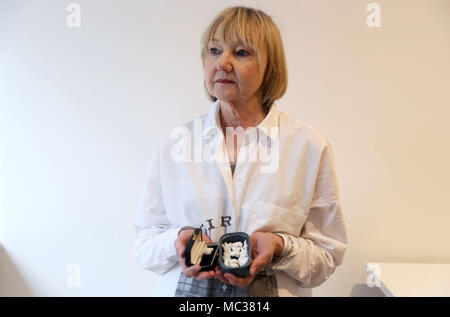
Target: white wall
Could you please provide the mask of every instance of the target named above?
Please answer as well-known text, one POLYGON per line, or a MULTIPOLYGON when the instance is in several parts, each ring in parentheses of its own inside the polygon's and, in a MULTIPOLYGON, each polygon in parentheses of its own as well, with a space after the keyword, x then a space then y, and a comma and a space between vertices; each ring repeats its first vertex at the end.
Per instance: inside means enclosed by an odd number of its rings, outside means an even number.
POLYGON ((211 19, 224 7, 242 3, 259 7, 274 17, 283 34, 289 69, 289 85, 287 93, 278 103, 281 110, 309 123, 328 137, 333 146, 350 243, 345 262, 327 282, 314 291, 315 296, 348 296, 379 295, 365 286, 364 262, 417 262, 450 263, 447 229, 450 222, 449 178, 450 96, 450 2, 446 0, 376 1, 381 7, 381 28, 368 28, 366 22, 368 1, 210 1, 135 1, 77 0, 81 7, 81 28, 68 28, 66 7, 71 1, 32 1, 2 0, 0 4, 0 78, 1 152, 0 259, 0 295, 67 296, 146 296, 152 293, 157 276, 138 267, 131 258, 134 235, 133 220, 139 203, 147 165, 159 139, 180 123, 194 118, 208 111, 210 106, 203 91, 199 44, 201 34, 211 19), (80 268, 81 287, 68 287, 67 279, 74 276, 66 270, 72 262, 80 268))

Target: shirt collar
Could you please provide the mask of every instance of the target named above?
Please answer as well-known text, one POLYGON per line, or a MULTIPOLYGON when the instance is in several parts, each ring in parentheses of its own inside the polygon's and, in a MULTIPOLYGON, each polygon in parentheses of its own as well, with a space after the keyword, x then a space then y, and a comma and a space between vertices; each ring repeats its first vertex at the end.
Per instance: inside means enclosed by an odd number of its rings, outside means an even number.
MULTIPOLYGON (((279 116, 279 111, 275 103, 271 107, 268 114, 266 116, 256 127, 259 131, 263 133, 267 136, 273 141, 278 137, 278 134, 271 133, 271 128, 278 128, 279 116)), ((210 110, 206 116, 204 123, 204 127, 202 136, 204 137, 208 135, 213 131, 221 131, 220 116, 220 107, 219 100, 216 100, 213 104, 210 110)))

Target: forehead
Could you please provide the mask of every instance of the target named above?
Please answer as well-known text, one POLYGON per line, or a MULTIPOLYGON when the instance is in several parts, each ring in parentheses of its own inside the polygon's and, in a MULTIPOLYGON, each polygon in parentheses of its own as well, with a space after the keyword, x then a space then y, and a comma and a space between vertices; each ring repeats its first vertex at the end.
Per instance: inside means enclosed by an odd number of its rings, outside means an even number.
POLYGON ((223 43, 234 45, 245 44, 245 45, 254 46, 255 42, 251 33, 248 26, 240 26, 236 23, 227 23, 221 22, 214 28, 210 34, 209 39, 210 42, 223 43))
POLYGON ((217 38, 213 38, 209 41, 212 43, 219 43, 217 44, 225 43, 231 46, 246 45, 242 40, 238 39, 234 39, 230 41, 225 41, 217 38))

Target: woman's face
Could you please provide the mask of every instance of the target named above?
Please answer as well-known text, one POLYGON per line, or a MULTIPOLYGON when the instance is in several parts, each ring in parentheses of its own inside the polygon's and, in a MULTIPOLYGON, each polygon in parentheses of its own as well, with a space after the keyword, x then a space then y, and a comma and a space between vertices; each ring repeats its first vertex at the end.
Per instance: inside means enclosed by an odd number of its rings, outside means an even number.
POLYGON ((213 39, 208 45, 208 50, 205 57, 204 73, 207 86, 211 94, 220 100, 227 102, 237 102, 245 104, 254 101, 261 103, 262 93, 259 89, 262 83, 265 69, 267 63, 265 55, 263 57, 264 65, 258 65, 258 61, 254 51, 250 47, 246 46, 242 43, 225 43, 220 41, 217 37, 213 37, 213 39), (227 80, 232 82, 224 82, 220 80, 227 80))

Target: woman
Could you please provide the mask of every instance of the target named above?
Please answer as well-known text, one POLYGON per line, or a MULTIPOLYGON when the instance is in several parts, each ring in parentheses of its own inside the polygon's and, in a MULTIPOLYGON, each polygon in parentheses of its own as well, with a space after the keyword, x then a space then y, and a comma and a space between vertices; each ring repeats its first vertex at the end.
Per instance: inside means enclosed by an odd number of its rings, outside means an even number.
POLYGON ((273 102, 283 96, 287 86, 287 73, 283 46, 279 30, 270 17, 262 11, 244 7, 233 7, 224 10, 211 22, 202 39, 202 57, 206 91, 213 104, 209 113, 186 124, 182 129, 172 133, 172 137, 190 135, 181 139, 166 138, 161 144, 151 164, 142 202, 135 224, 137 233, 134 256, 141 266, 159 274, 164 274, 178 264, 181 269, 175 296, 298 296, 311 294, 308 289, 322 284, 343 261, 347 241, 331 147, 327 139, 308 125, 279 111, 273 102), (218 241, 224 233, 242 231, 250 235, 253 259, 249 276, 244 278, 221 272, 219 267, 203 273, 198 265, 185 267, 185 247, 195 228, 202 228, 205 241, 218 241))

